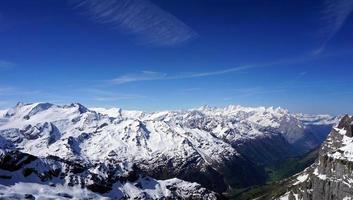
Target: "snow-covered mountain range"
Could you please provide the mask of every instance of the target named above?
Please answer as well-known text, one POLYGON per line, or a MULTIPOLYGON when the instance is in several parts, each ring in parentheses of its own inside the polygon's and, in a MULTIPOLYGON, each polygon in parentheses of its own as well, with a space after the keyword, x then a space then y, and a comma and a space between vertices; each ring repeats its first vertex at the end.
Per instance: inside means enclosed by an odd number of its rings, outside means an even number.
MULTIPOLYGON (((265 179, 261 165, 280 159, 305 152, 321 144, 333 124, 337 123, 338 118, 327 115, 314 115, 292 114, 282 108, 262 107, 254 108, 235 106, 216 108, 205 106, 197 109, 148 113, 137 111, 126 111, 115 108, 111 109, 95 108, 89 109, 77 103, 63 106, 46 103, 23 104, 19 103, 15 107, 0 111, 0 147, 2 151, 0 162, 0 176, 6 176, 6 166, 19 165, 18 170, 33 169, 37 177, 34 182, 38 184, 42 181, 59 183, 65 186, 79 186, 101 194, 105 197, 111 197, 113 190, 119 196, 159 198, 165 196, 191 197, 189 195, 207 195, 211 198, 217 198, 216 194, 206 189, 218 192, 226 191, 229 187, 247 186, 262 183, 265 179), (34 157, 24 164, 23 157, 34 157), (153 186, 146 179, 153 182, 153 186), (61 179, 55 181, 55 177, 61 179)), ((28 182, 21 172, 14 170, 11 174, 7 186, 0 187, 0 191, 15 190, 16 186, 9 186, 17 181, 28 182)))

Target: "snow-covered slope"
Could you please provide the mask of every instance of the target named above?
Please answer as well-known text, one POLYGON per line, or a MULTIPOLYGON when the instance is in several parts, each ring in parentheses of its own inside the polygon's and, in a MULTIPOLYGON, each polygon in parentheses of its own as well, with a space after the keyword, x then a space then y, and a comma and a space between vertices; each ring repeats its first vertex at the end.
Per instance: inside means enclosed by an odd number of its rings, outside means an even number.
POLYGON ((38 183, 18 182, 12 185, 2 185, 0 182, 0 198, 3 199, 76 199, 93 199, 97 200, 120 199, 168 199, 166 198, 175 199, 210 199, 217 199, 217 196, 213 193, 207 193, 207 191, 199 185, 195 183, 190 183, 176 179, 172 179, 160 181, 157 181, 151 178, 146 177, 135 182, 128 182, 125 184, 116 184, 115 189, 105 194, 95 193, 85 188, 82 188, 78 186, 70 186, 50 183, 52 184, 38 183))
POLYGON ((276 129, 282 133, 290 143, 293 143, 301 138, 306 125, 331 125, 337 123, 338 119, 329 115, 290 114, 287 109, 268 107, 258 107, 254 108, 250 107, 244 107, 237 105, 232 105, 222 108, 204 106, 197 109, 174 111, 167 111, 152 113, 144 113, 140 111, 126 111, 116 108, 107 109, 103 108, 91 108, 100 113, 105 114, 111 117, 117 117, 139 119, 143 121, 152 120, 171 122, 197 126, 201 129, 211 129, 211 131, 221 137, 232 137, 228 139, 234 140, 248 138, 252 138, 264 135, 264 132, 260 129, 269 128, 276 129), (229 131, 236 128, 239 134, 234 135, 230 135, 229 131))
POLYGON ((103 179, 110 177, 111 169, 104 173, 102 169, 113 162, 119 169, 116 173, 122 174, 137 170, 140 174, 148 175, 158 179, 168 179, 176 177, 185 180, 199 183, 208 188, 221 192, 226 190, 230 186, 247 186, 264 182, 264 176, 255 163, 269 162, 273 159, 284 158, 297 152, 301 144, 309 144, 300 149, 308 150, 321 142, 315 136, 316 132, 311 129, 307 131, 307 126, 331 126, 334 120, 330 116, 311 118, 291 114, 287 110, 279 108, 250 108, 238 106, 230 106, 223 108, 214 108, 205 106, 197 109, 148 113, 137 111, 126 111, 119 109, 105 109, 99 108, 89 109, 79 104, 74 104, 61 106, 47 103, 26 104, 20 103, 14 107, 2 112, 0 116, 0 145, 1 149, 17 150, 43 159, 54 156, 67 162, 79 163, 90 171, 103 179))
POLYGON ((113 109, 95 108, 95 110, 112 117, 117 116, 124 118, 129 118, 138 119, 143 122, 156 121, 161 121, 173 127, 179 127, 185 130, 191 129, 192 130, 204 131, 211 134, 212 136, 220 139, 231 145, 235 149, 253 162, 263 164, 269 163, 276 159, 281 159, 301 153, 304 153, 318 146, 326 137, 333 124, 337 122, 337 118, 326 115, 316 115, 292 114, 283 108, 261 107, 254 108, 231 105, 223 108, 219 108, 204 106, 197 109, 174 111, 167 111, 141 114, 141 112, 135 111, 129 111, 134 115, 123 115, 121 109, 113 109), (272 150, 271 146, 276 146, 272 150))
POLYGON ((37 104, 19 104, 14 108, 9 110, 2 119, 0 125, 1 135, 5 140, 10 141, 12 145, 26 153, 41 157, 52 155, 65 159, 76 160, 82 160, 85 162, 102 162, 108 158, 113 157, 121 162, 148 161, 152 162, 160 156, 172 157, 175 159, 185 159, 195 156, 211 162, 220 162, 225 158, 237 155, 237 153, 230 145, 202 130, 197 130, 180 126, 174 123, 168 123, 162 120, 155 120, 147 119, 143 121, 133 118, 124 118, 120 116, 117 118, 112 118, 87 109, 79 104, 73 104, 69 106, 61 106, 49 104, 35 103, 37 104))
POLYGON ((108 117, 112 117, 117 118, 117 117, 128 118, 138 119, 142 118, 145 114, 144 112, 140 111, 135 111, 123 110, 119 108, 108 108, 110 109, 102 108, 90 108, 90 110, 98 112, 110 116, 108 117))

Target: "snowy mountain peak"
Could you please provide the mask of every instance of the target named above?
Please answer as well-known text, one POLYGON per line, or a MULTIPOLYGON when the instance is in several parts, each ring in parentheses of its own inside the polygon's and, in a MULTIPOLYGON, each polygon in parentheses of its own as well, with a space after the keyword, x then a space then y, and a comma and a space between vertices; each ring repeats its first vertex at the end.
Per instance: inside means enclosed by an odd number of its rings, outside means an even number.
POLYGON ((120 152, 121 159, 153 159, 154 154, 162 153, 172 155, 177 151, 187 156, 193 152, 206 161, 218 162, 221 158, 228 154, 233 155, 237 154, 231 144, 237 141, 270 136, 272 132, 281 134, 290 143, 294 143, 305 135, 302 121, 284 109, 271 107, 267 108, 263 107, 253 108, 237 106, 230 106, 223 108, 202 107, 204 108, 185 111, 167 111, 151 113, 144 113, 140 111, 127 111, 117 108, 107 109, 97 108, 89 109, 78 103, 62 106, 46 103, 20 104, 9 110, 0 121, 0 130, 6 130, 11 129, 12 134, 18 135, 22 142, 17 145, 35 145, 21 133, 26 131, 29 124, 32 128, 45 123, 51 123, 62 139, 55 141, 46 151, 37 149, 33 146, 31 153, 38 152, 61 156, 53 150, 61 148, 67 138, 74 138, 75 144, 62 149, 67 149, 67 155, 76 159, 103 159, 112 151, 120 152), (89 137, 81 137, 82 133, 88 133, 89 137), (94 143, 97 148, 90 148, 94 143), (185 139, 190 142, 183 143, 185 139), (75 149, 80 149, 79 154, 75 149), (223 148, 219 148, 220 144, 223 148))
POLYGON ((77 108, 80 113, 84 113, 90 110, 81 104, 79 103, 73 103, 68 107, 72 107, 77 108))
POLYGON ((206 105, 203 106, 199 108, 195 109, 193 109, 203 112, 208 113, 216 111, 216 113, 221 113, 230 115, 231 114, 235 114, 241 112, 250 112, 263 113, 282 114, 287 114, 289 113, 288 110, 280 108, 280 107, 275 108, 271 106, 272 107, 245 107, 238 105, 230 105, 223 107, 214 107, 206 105))
POLYGON ((237 106, 230 106, 222 108, 215 108, 205 107, 198 109, 146 113, 139 111, 128 111, 117 108, 106 109, 100 108, 89 109, 78 103, 63 106, 47 103, 21 104, 7 110, 5 115, 0 115, 0 148, 9 152, 18 151, 41 159, 54 158, 60 162, 69 163, 79 168, 74 170, 88 170, 86 179, 94 179, 93 183, 115 182, 106 177, 123 177, 127 174, 138 172, 159 179, 163 179, 176 177, 191 181, 197 181, 210 189, 223 193, 227 188, 241 183, 245 187, 263 182, 264 177, 254 163, 262 164, 280 156, 291 156, 298 148, 307 151, 319 144, 322 140, 316 138, 322 138, 315 129, 307 129, 310 123, 310 119, 304 125, 300 118, 281 108, 263 107, 254 108, 237 106), (281 149, 277 150, 273 148, 274 144, 281 149), (225 173, 232 174, 225 178, 225 173), (260 155, 255 154, 260 151, 260 155))
POLYGON ((109 115, 107 116, 112 117, 116 118, 121 116, 121 109, 119 108, 102 108, 94 107, 89 109, 100 113, 101 113, 105 115, 109 115))
POLYGON ((145 116, 145 113, 141 111, 129 110, 123 110, 120 108, 103 108, 93 107, 95 108, 90 108, 90 110, 95 111, 102 114, 106 115, 110 117, 117 118, 124 118, 139 119, 145 116))
POLYGON ((202 111, 207 110, 211 110, 215 107, 212 107, 208 105, 203 105, 196 110, 198 110, 202 111))
POLYGON ((22 103, 17 103, 16 106, 8 110, 6 115, 9 117, 16 115, 18 116, 20 115, 26 117, 24 118, 29 118, 37 114, 38 113, 56 109, 76 109, 79 113, 83 113, 89 111, 87 108, 82 105, 78 103, 73 103, 69 105, 60 106, 49 103, 26 103, 28 104, 22 103))
POLYGON ((17 103, 15 107, 12 108, 7 111, 6 116, 9 117, 16 115, 20 115, 26 118, 27 118, 34 115, 39 112, 49 109, 54 104, 46 103, 31 103, 27 104, 23 103, 17 103))

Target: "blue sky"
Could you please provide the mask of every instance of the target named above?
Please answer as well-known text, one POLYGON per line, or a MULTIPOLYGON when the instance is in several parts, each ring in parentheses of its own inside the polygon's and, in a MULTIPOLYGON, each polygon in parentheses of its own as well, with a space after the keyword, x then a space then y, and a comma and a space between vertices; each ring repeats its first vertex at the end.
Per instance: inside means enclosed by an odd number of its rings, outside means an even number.
POLYGON ((353 112, 353 17, 351 13, 353 9, 353 1, 347 0, 288 1, 284 0, 179 0, 175 1, 151 0, 104 0, 100 1, 88 0, 5 0, 0 2, 0 108, 13 106, 19 101, 28 102, 47 101, 60 104, 79 102, 87 106, 120 107, 127 109, 139 109, 147 111, 198 107, 202 105, 221 106, 232 104, 238 104, 246 106, 281 106, 293 112, 343 114, 353 112))

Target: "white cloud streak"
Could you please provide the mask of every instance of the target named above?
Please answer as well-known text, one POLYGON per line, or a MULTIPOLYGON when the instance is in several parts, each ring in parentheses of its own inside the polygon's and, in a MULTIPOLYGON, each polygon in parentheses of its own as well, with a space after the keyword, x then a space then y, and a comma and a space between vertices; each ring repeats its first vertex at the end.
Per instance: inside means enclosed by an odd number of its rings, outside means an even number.
POLYGON ((111 82, 115 84, 122 84, 132 82, 142 81, 155 80, 161 80, 169 78, 167 77, 169 76, 165 73, 155 72, 147 71, 143 71, 137 74, 129 74, 123 75, 112 80, 111 82))
POLYGON ((0 87, 0 96, 5 95, 12 91, 12 88, 10 87, 0 87))
POLYGON ((140 73, 136 74, 129 74, 123 75, 112 80, 110 82, 117 85, 122 84, 133 82, 145 81, 156 80, 171 80, 188 79, 193 78, 204 77, 220 75, 230 73, 238 72, 253 68, 256 66, 238 66, 240 67, 231 68, 222 70, 206 72, 194 73, 187 73, 174 75, 170 75, 166 73, 147 71, 141 71, 140 73))
MULTIPOLYGON (((245 72, 248 70, 256 68, 264 68, 276 66, 286 66, 305 62, 331 56, 335 56, 338 54, 334 54, 326 54, 314 55, 310 54, 301 56, 297 56, 292 58, 288 58, 276 60, 275 61, 259 63, 250 65, 244 65, 236 67, 225 69, 213 71, 206 72, 182 73, 174 75, 166 73, 151 71, 141 71, 140 73, 130 74, 126 74, 113 79, 108 82, 118 85, 133 82, 147 81, 158 80, 171 80, 188 79, 195 78, 213 76, 241 72, 245 72)), ((304 71, 298 74, 298 78, 304 76, 308 73, 304 71)))
POLYGON ((196 37, 197 35, 195 31, 171 14, 157 6, 148 0, 72 0, 68 0, 75 8, 80 9, 98 23, 110 25, 123 31, 129 33, 136 35, 142 43, 164 46, 171 46, 186 42, 187 41, 196 37))
POLYGON ((324 8, 322 11, 322 15, 321 19, 323 24, 321 29, 320 30, 320 34, 322 38, 321 46, 317 49, 315 53, 319 54, 320 53, 324 50, 327 44, 336 34, 342 27, 349 16, 353 10, 353 1, 351 0, 325 0, 324 4, 324 8))
MULTIPOLYGON (((244 65, 236 67, 225 69, 213 71, 206 72, 188 73, 182 73, 174 75, 169 74, 160 72, 148 71, 141 71, 140 73, 132 74, 126 74, 118 77, 109 81, 110 83, 118 85, 133 82, 145 81, 158 80, 172 80, 187 79, 204 77, 220 75, 239 72, 244 72, 250 69, 259 68, 263 68, 277 66, 283 66, 295 64, 305 62, 311 60, 317 59, 321 57, 329 56, 331 55, 322 55, 318 56, 308 55, 303 56, 298 56, 294 58, 281 59, 269 62, 265 62, 251 65, 244 65)), ((304 74, 300 74, 303 76, 304 74)))
MULTIPOLYGON (((239 72, 244 72, 250 69, 259 68, 263 68, 277 66, 283 66, 295 64, 317 59, 321 57, 332 56, 329 54, 325 55, 321 55, 317 56, 309 55, 299 56, 292 58, 281 59, 269 62, 265 62, 251 65, 244 65, 236 67, 220 70, 207 72, 189 73, 183 73, 175 75, 171 75, 166 73, 150 71, 141 71, 140 73, 132 74, 126 74, 118 77, 109 81, 110 83, 118 85, 133 82, 145 81, 158 80, 172 80, 187 79, 204 77, 220 75, 239 72)), ((304 72, 299 75, 304 76, 305 74, 304 72)))
POLYGON ((8 61, 4 60, 0 60, 0 69, 10 69, 14 67, 15 65, 15 63, 8 61))
POLYGON ((32 95, 36 95, 41 94, 41 91, 37 90, 33 90, 25 89, 20 88, 11 86, 0 86, 0 97, 5 97, 3 96, 10 97, 20 97, 32 95))
POLYGON ((135 94, 126 94, 118 93, 110 91, 103 90, 99 89, 84 89, 86 90, 82 90, 82 92, 90 94, 90 96, 92 96, 93 100, 100 101, 113 101, 124 100, 137 99, 146 98, 146 96, 135 94))
POLYGON ((284 93, 287 92, 287 89, 283 88, 275 88, 271 89, 260 87, 252 87, 250 88, 246 88, 232 89, 231 91, 235 92, 235 97, 243 97, 256 96, 260 96, 272 94, 284 93))

